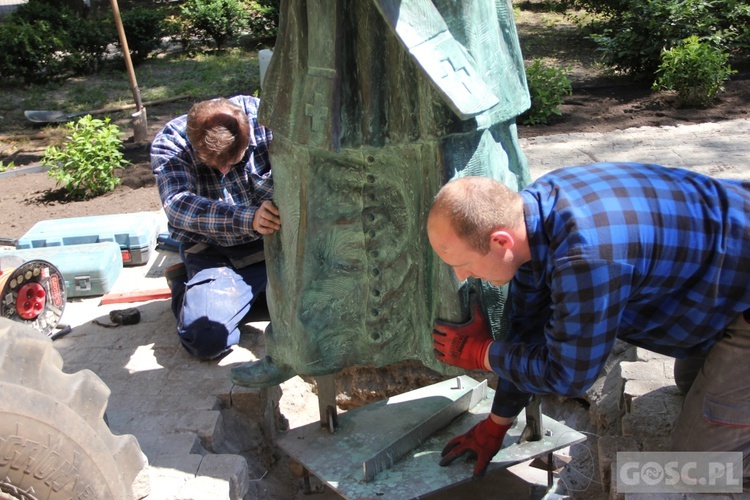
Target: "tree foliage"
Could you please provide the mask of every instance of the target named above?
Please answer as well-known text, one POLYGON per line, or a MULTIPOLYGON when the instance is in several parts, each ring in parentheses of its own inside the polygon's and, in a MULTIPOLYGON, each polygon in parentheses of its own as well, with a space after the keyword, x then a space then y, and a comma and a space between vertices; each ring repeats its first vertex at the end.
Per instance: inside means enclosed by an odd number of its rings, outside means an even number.
POLYGON ((750 57, 750 4, 744 0, 560 0, 567 6, 585 10, 598 16, 598 20, 592 24, 595 34, 591 37, 597 42, 607 64, 625 73, 653 75, 661 63, 661 54, 679 45, 688 37, 697 36, 699 41, 709 43, 719 48, 731 58, 746 59, 750 57))

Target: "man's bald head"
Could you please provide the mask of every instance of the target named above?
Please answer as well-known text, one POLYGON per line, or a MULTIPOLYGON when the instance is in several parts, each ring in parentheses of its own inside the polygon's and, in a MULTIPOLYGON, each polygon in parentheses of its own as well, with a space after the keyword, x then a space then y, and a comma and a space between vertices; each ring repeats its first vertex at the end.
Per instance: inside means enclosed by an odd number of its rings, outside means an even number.
POLYGON ((475 251, 485 254, 489 251, 490 237, 493 231, 500 229, 516 229, 523 221, 522 199, 520 195, 500 182, 486 177, 463 177, 454 180, 443 186, 435 197, 428 219, 428 229, 438 218, 450 220, 450 228, 475 251))

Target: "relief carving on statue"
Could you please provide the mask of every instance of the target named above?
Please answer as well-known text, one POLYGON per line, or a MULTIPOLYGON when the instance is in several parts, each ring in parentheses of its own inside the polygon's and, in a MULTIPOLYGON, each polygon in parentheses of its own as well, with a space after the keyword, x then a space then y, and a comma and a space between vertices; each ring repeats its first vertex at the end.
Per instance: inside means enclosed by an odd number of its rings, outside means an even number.
POLYGON ((261 93, 260 121, 274 132, 271 154, 276 204, 281 211, 282 229, 265 239, 270 324, 266 332, 267 358, 232 369, 232 379, 241 386, 262 387, 278 384, 297 374, 315 376, 331 374, 351 365, 383 366, 407 359, 419 359, 425 366, 443 373, 457 373, 434 358, 431 334, 435 318, 459 321, 468 318, 468 287, 478 290, 497 338, 504 334, 503 298, 506 290, 471 280, 461 287, 451 271, 430 249, 425 224, 432 199, 442 185, 457 176, 480 175, 495 178, 518 190, 530 181, 528 167, 517 141, 515 118, 530 106, 523 65, 510 0, 281 0, 279 33, 261 93))

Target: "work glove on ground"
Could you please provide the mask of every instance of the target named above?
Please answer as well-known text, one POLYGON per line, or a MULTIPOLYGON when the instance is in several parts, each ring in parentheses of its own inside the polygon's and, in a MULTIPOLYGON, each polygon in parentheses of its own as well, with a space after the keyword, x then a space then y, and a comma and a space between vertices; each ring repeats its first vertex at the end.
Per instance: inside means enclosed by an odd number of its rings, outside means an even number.
POLYGON ((500 449, 504 438, 507 432, 513 424, 504 425, 498 424, 489 417, 476 425, 466 433, 452 439, 444 448, 441 453, 442 458, 438 465, 447 466, 456 459, 465 455, 469 458, 476 458, 476 464, 474 470, 473 478, 477 479, 483 477, 491 460, 500 449))
POLYGON ((488 322, 483 312, 475 293, 470 293, 471 316, 466 323, 458 323, 436 320, 433 327, 433 345, 436 357, 441 362, 469 370, 481 369, 486 371, 485 362, 486 353, 492 341, 488 322))

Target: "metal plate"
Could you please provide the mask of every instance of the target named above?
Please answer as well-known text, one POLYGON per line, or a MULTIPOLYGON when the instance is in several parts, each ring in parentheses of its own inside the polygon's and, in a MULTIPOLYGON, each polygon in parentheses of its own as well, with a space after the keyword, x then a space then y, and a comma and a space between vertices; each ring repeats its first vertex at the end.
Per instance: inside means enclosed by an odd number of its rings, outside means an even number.
MULTIPOLYGON (((339 430, 333 436, 317 422, 291 430, 278 439, 278 446, 336 492, 347 499, 381 498, 418 498, 472 479, 474 463, 459 459, 448 467, 439 467, 440 451, 450 439, 467 431, 489 414, 495 392, 488 388, 486 397, 443 429, 424 439, 422 443, 388 468, 378 473, 372 481, 366 482, 363 471, 363 464, 379 454, 382 450, 426 421, 434 414, 450 406, 468 390, 472 390, 480 383, 470 378, 462 376, 462 390, 458 390, 455 378, 413 391, 339 415, 339 430)), ((542 421, 542 428, 549 434, 536 442, 516 444, 525 425, 525 415, 523 411, 506 436, 503 447, 490 464, 488 472, 517 464, 585 440, 584 435, 545 416, 542 421)))
POLYGON ((62 123, 68 121, 77 115, 67 113, 60 111, 32 110, 26 110, 24 113, 26 119, 33 123, 62 123))

